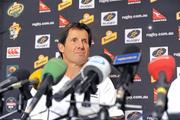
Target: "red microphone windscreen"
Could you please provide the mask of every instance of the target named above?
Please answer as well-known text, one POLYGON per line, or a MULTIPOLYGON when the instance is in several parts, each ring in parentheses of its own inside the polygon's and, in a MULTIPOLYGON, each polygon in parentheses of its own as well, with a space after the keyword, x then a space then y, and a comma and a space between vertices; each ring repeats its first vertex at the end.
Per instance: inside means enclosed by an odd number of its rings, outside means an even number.
POLYGON ((158 80, 158 75, 161 71, 165 73, 166 75, 167 82, 171 82, 174 72, 176 64, 175 61, 174 57, 169 55, 165 55, 152 59, 148 65, 148 70, 149 72, 155 80, 158 80))

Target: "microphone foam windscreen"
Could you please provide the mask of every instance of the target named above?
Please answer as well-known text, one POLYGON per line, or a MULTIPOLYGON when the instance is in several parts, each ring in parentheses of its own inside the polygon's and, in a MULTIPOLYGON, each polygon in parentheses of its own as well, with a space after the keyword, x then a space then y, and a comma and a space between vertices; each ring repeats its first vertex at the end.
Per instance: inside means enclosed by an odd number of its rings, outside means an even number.
POLYGON ((169 55, 165 55, 152 59, 148 65, 148 70, 151 75, 152 75, 155 80, 159 80, 158 79, 159 72, 165 72, 166 76, 167 82, 171 82, 174 72, 176 64, 175 61, 174 57, 173 57, 169 55))
POLYGON ((18 81, 28 79, 29 75, 30 77, 30 72, 27 70, 23 69, 20 69, 16 70, 13 74, 12 72, 11 76, 17 77, 18 81))
POLYGON ((140 52, 139 46, 138 48, 136 45, 130 45, 128 46, 127 46, 123 52, 123 54, 133 53, 137 53, 140 52))
POLYGON ((42 73, 43 69, 41 68, 39 69, 38 69, 31 74, 29 78, 30 81, 36 79, 38 82, 38 84, 33 85, 36 90, 41 84, 42 80, 42 73))
POLYGON ((52 58, 52 60, 51 58, 45 66, 44 66, 43 70, 43 74, 42 74, 43 76, 47 74, 48 74, 52 75, 53 79, 53 85, 57 84, 64 75, 66 71, 67 67, 67 66, 63 60, 61 59, 56 58, 52 58))

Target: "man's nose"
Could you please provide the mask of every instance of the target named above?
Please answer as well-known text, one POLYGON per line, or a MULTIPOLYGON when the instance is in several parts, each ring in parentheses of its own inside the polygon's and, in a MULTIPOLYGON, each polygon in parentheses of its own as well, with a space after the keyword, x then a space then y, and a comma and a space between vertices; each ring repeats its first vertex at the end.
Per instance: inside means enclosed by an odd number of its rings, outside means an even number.
POLYGON ((84 46, 83 41, 79 40, 78 45, 79 48, 84 48, 84 46))

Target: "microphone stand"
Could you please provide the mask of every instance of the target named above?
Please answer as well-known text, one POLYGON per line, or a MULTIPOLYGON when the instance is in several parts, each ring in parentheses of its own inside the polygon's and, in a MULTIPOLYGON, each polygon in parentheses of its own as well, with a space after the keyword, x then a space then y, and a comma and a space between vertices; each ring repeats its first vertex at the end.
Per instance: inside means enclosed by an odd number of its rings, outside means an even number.
POLYGON ((4 99, 2 94, 0 94, 0 116, 3 112, 3 105, 4 99))
POLYGON ((152 113, 153 118, 160 120, 161 120, 162 116, 165 110, 166 112, 168 107, 167 106, 168 99, 167 97, 167 93, 169 86, 169 85, 166 81, 166 76, 164 72, 160 72, 158 76, 159 80, 158 79, 157 85, 158 87, 166 89, 165 91, 167 92, 165 93, 162 92, 158 93, 158 98, 155 105, 154 110, 152 113))
POLYGON ((68 120, 70 120, 75 117, 78 117, 78 110, 76 106, 76 101, 74 91, 71 95, 70 106, 68 110, 68 120))
POLYGON ((102 105, 102 107, 99 112, 98 115, 99 120, 110 120, 110 118, 108 110, 108 106, 102 105))
POLYGON ((129 96, 130 94, 128 90, 128 86, 125 84, 121 86, 117 89, 116 103, 117 106, 118 104, 120 110, 121 109, 124 113, 126 108, 126 106, 125 108, 126 102, 126 96, 129 96))
POLYGON ((46 101, 46 105, 48 113, 48 117, 47 120, 49 120, 49 114, 50 110, 49 109, 52 105, 52 87, 51 87, 47 90, 46 101))
POLYGON ((66 120, 71 120, 72 119, 73 120, 73 118, 77 118, 78 116, 78 110, 76 106, 76 101, 74 91, 71 95, 70 104, 68 111, 68 113, 57 118, 53 119, 54 120, 60 120, 66 118, 68 119, 66 120))
POLYGON ((90 94, 89 90, 87 90, 84 95, 84 103, 83 101, 82 106, 86 107, 90 107, 91 106, 90 101, 90 94))

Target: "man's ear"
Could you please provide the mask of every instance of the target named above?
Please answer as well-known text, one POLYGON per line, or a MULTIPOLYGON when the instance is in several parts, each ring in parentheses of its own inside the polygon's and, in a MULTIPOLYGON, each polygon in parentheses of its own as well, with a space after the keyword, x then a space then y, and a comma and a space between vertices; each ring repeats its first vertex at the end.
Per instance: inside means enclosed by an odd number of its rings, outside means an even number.
POLYGON ((58 43, 58 48, 61 53, 65 52, 64 51, 64 45, 62 43, 58 43))

